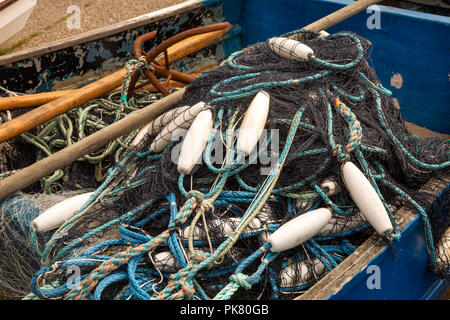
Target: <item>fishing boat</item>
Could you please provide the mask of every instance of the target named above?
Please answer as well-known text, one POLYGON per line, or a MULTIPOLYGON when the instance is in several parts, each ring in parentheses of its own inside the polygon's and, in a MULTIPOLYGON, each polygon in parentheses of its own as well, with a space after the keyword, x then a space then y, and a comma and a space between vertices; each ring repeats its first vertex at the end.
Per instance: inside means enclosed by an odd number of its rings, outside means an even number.
MULTIPOLYGON (((350 4, 352 0, 192 0, 112 25, 48 44, 0 56, 0 85, 8 90, 30 94, 60 90, 79 88, 120 69, 132 58, 134 40, 140 35, 157 30, 155 37, 144 45, 145 50, 183 31, 197 27, 227 21, 234 27, 221 40, 199 51, 192 53, 173 63, 170 68, 186 73, 197 72, 213 68, 234 53, 248 46, 299 28, 350 4)), ((449 84, 448 77, 450 44, 442 40, 442 36, 450 32, 450 17, 408 10, 379 4, 350 17, 325 31, 332 33, 343 30, 350 30, 370 40, 373 44, 372 63, 382 84, 393 93, 404 120, 442 135, 450 134, 449 84)), ((450 283, 430 271, 421 215, 406 207, 397 212, 403 237, 386 245, 375 235, 369 238, 335 268, 297 299, 343 300, 348 299, 438 299, 450 287, 450 283), (379 286, 368 285, 378 271, 379 286)), ((437 198, 450 187, 450 172, 431 180, 423 187, 437 198)))

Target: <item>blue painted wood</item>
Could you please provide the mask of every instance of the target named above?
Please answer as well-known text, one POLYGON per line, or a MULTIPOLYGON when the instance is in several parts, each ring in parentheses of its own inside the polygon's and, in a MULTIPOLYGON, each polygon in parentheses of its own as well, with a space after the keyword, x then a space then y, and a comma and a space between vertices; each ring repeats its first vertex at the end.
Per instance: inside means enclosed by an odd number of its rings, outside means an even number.
MULTIPOLYGON (((378 6, 380 13, 380 29, 369 29, 366 22, 374 13, 361 12, 327 31, 331 33, 344 30, 353 31, 369 39, 373 44, 372 58, 371 62, 383 84, 388 88, 399 101, 404 119, 440 133, 450 133, 450 84, 449 80, 450 60, 448 56, 450 49, 450 18, 446 17, 383 6, 378 6), (403 83, 399 89, 391 85, 391 78, 396 74, 402 75, 403 83)), ((307 25, 316 20, 331 13, 352 2, 351 0, 244 0, 241 14, 237 13, 233 6, 224 7, 224 15, 227 20, 240 15, 243 32, 243 47, 307 25)), ((224 3, 234 2, 236 0, 224 0, 224 3)))

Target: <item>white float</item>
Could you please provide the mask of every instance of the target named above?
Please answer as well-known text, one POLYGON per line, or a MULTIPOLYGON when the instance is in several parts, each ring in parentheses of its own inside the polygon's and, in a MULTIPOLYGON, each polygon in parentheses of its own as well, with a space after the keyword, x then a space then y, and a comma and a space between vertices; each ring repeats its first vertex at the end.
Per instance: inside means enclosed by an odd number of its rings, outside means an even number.
POLYGON ((314 51, 308 46, 298 41, 291 39, 283 37, 275 37, 268 40, 268 44, 272 51, 283 58, 301 61, 309 60, 309 55, 314 55, 314 51))
MULTIPOLYGON (((214 228, 215 233, 219 233, 219 237, 229 237, 235 230, 241 220, 241 217, 231 217, 233 218, 218 219, 214 219, 209 221, 210 229, 214 228)), ((258 218, 254 218, 247 226, 244 230, 242 234, 246 234, 254 232, 261 228, 261 223, 258 218)), ((206 235, 205 230, 202 225, 201 228, 197 224, 194 229, 193 236, 193 240, 206 240, 206 235)), ((187 226, 183 231, 183 238, 188 240, 190 230, 190 226, 187 226)))
POLYGON ((320 236, 327 236, 338 233, 342 233, 353 229, 361 226, 367 222, 364 217, 359 212, 357 214, 347 217, 337 215, 333 216, 330 220, 320 231, 317 235, 320 236))
POLYGON ((252 150, 256 147, 265 126, 269 113, 270 95, 264 91, 260 91, 255 96, 247 110, 242 121, 238 134, 237 143, 237 152, 246 156, 250 154, 252 150))
POLYGON ((130 145, 132 147, 134 147, 140 144, 144 138, 147 134, 147 131, 148 129, 151 125, 151 123, 148 123, 148 124, 143 127, 142 127, 133 140, 130 145))
POLYGON ((322 38, 326 37, 330 35, 329 33, 323 30, 322 29, 319 33, 319 34, 318 38, 322 38))
POLYGON ((189 129, 184 139, 178 161, 177 169, 179 173, 190 174, 192 170, 201 158, 212 131, 213 127, 213 118, 211 110, 204 110, 199 113, 189 129))
POLYGON ((268 241, 271 245, 271 252, 281 252, 295 247, 311 238, 315 235, 330 221, 332 214, 330 210, 326 208, 321 208, 307 212, 287 222, 281 226, 274 232, 270 235, 268 241))
POLYGON ((326 270, 324 265, 319 259, 315 258, 309 263, 312 263, 312 266, 308 267, 307 263, 303 261, 296 263, 290 264, 280 271, 280 287, 283 288, 294 287, 303 285, 311 282, 316 280, 316 276, 319 277, 323 275, 326 270), (312 272, 311 268, 314 268, 314 272, 312 272))
POLYGON ((351 197, 359 209, 361 213, 377 232, 382 235, 389 231, 393 231, 393 226, 381 200, 373 187, 361 171, 351 162, 347 161, 342 167, 342 174, 344 183, 351 197))
POLYGON ((89 199, 94 192, 90 192, 88 193, 84 193, 64 200, 58 203, 46 210, 31 222, 31 227, 36 231, 41 232, 45 232, 59 227, 66 221, 73 217, 74 213, 80 209, 89 199))
POLYGON ((161 115, 141 128, 131 144, 132 147, 137 146, 144 138, 147 134, 150 135, 159 133, 162 128, 172 119, 179 115, 182 112, 189 108, 189 106, 185 106, 173 109, 166 112, 161 115))
POLYGON ((171 141, 172 137, 176 136, 182 132, 182 130, 189 128, 193 121, 200 111, 204 108, 205 104, 204 102, 199 102, 193 106, 188 108, 182 112, 166 125, 163 128, 155 138, 150 147, 150 151, 157 153, 162 151, 171 141))

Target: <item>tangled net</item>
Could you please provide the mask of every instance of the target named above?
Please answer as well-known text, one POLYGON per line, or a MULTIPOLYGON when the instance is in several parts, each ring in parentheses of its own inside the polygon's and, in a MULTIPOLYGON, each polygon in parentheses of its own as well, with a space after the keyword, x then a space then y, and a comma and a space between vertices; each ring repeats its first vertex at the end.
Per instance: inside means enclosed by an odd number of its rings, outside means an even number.
MULTIPOLYGON (((35 154, 34 158, 29 160, 33 162, 38 161, 94 133, 123 118, 132 112, 148 105, 162 98, 162 94, 141 90, 135 93, 125 108, 121 108, 121 92, 117 91, 109 94, 103 98, 95 99, 63 114, 31 131, 22 134, 14 141, 13 146, 8 148, 16 151, 5 150, 5 160, 8 153, 12 153, 11 160, 1 171, 5 177, 15 172, 25 165, 17 158, 22 158, 27 154, 35 154)), ((126 150, 130 149, 130 144, 137 133, 136 130, 127 135, 121 136, 99 150, 86 155, 76 161, 71 165, 56 171, 51 176, 42 178, 38 190, 42 190, 48 194, 67 189, 95 188, 105 179, 108 169, 120 160, 126 150)), ((13 118, 29 110, 27 109, 11 111, 11 117, 13 118)), ((15 92, 6 91, 11 95, 19 95, 15 92)))
POLYGON ((422 216, 431 269, 437 272, 450 264, 436 257, 436 245, 449 223, 445 210, 435 209, 431 222, 427 210, 432 204, 420 189, 435 173, 448 172, 449 142, 439 137, 419 139, 409 133, 391 97, 391 92, 383 87, 367 62, 371 45, 369 41, 351 32, 340 32, 321 39, 317 33, 300 30, 291 33, 304 33, 304 43, 315 51, 308 61, 298 61, 282 58, 273 52, 267 43, 258 43, 233 54, 218 68, 194 80, 188 87, 178 108, 204 101, 214 115, 214 127, 201 162, 188 177, 178 172, 176 162, 180 149, 181 128, 186 128, 192 117, 178 109, 164 115, 178 124, 165 135, 158 134, 156 126, 137 147, 129 150, 109 172, 102 184, 76 214, 54 232, 42 235, 31 229, 33 246, 41 258, 41 267, 31 279, 31 293, 26 299, 289 299, 305 291, 348 256, 374 232, 351 199, 343 184, 340 169, 344 162, 351 161, 360 166, 382 200, 394 228, 383 236, 385 240, 399 239, 401 235, 395 215, 400 206, 411 206, 422 216), (280 252, 271 252, 266 237, 292 218, 319 207, 327 207, 333 210, 333 218, 320 233, 297 247, 280 252), (247 158, 235 153, 235 135, 241 119, 254 96, 262 89, 270 94, 270 114, 258 149, 247 158), (167 140, 163 151, 153 152, 148 148, 159 139, 167 140), (325 181, 331 181, 339 192, 333 192, 325 181), (36 239, 49 236, 44 246, 36 239), (439 220, 437 229, 433 223, 439 220))

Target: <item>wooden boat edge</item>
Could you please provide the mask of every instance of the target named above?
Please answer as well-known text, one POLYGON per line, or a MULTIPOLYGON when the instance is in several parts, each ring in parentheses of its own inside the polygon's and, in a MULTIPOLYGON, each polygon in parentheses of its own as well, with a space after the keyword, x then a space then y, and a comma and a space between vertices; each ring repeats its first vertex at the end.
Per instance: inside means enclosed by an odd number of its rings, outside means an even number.
POLYGON ((200 0, 189 0, 180 4, 161 9, 119 22, 115 24, 99 28, 66 38, 41 45, 35 47, 14 52, 1 56, 0 57, 0 65, 16 62, 28 58, 34 57, 83 43, 107 37, 126 30, 137 28, 144 25, 159 21, 171 16, 194 9, 198 8, 203 6, 200 0))

